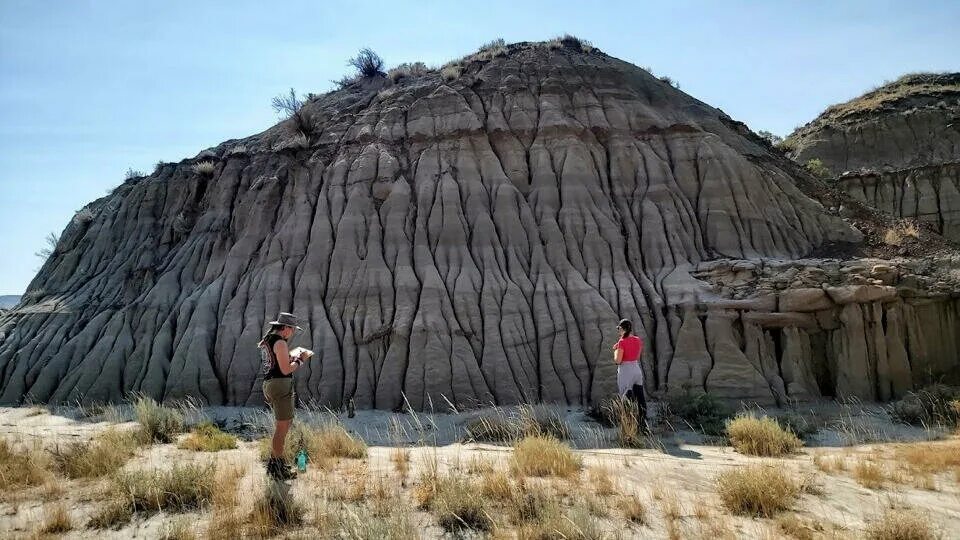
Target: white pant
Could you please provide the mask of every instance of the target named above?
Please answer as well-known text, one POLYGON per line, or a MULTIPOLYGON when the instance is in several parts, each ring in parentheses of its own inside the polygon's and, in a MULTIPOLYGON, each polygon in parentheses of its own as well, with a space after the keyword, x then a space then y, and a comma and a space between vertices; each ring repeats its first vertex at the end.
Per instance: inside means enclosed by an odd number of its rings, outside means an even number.
POLYGON ((644 378, 643 370, 640 366, 639 361, 623 362, 618 366, 617 379, 619 394, 622 396, 632 389, 633 385, 638 385, 643 386, 644 378))

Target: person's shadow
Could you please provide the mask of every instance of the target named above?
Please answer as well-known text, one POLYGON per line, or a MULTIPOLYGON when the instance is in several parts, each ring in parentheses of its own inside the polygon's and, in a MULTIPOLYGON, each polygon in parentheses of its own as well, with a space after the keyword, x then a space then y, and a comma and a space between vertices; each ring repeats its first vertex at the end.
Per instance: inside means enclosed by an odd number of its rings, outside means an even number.
POLYGON ((678 458, 695 459, 702 459, 702 455, 700 453, 690 449, 685 449, 676 444, 664 444, 663 451, 667 454, 678 458))

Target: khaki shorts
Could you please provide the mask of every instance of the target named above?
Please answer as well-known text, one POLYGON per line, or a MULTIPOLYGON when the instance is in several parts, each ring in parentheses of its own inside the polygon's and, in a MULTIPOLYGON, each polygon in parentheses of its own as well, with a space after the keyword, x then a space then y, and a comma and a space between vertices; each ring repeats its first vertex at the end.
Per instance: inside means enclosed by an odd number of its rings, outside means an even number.
POLYGON ((295 396, 292 377, 267 379, 263 383, 263 392, 266 402, 272 407, 275 417, 278 421, 292 420, 294 416, 295 396))

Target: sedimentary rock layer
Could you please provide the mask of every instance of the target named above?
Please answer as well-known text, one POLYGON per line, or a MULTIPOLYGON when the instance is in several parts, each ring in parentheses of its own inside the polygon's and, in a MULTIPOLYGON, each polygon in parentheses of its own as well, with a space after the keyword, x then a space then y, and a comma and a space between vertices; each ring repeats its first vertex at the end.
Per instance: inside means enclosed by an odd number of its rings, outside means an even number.
POLYGON ((915 218, 929 226, 948 239, 960 242, 960 161, 893 171, 843 174, 838 180, 838 186, 853 197, 867 204, 896 216, 915 218))
POLYGON ((831 107, 813 121, 797 130, 787 141, 791 156, 801 163, 817 158, 836 176, 840 187, 861 201, 901 217, 916 218, 928 224, 949 239, 960 242, 960 184, 958 180, 960 157, 960 73, 947 74, 919 74, 906 76, 846 103, 831 107))
MULTIPOLYGON (((701 262, 713 259, 793 259, 827 244, 858 242, 862 235, 799 190, 791 174, 725 115, 627 63, 570 43, 561 48, 518 44, 501 56, 465 59, 457 79, 434 72, 393 83, 385 77, 363 78, 341 90, 311 99, 293 118, 248 139, 227 142, 178 164, 164 164, 148 177, 131 180, 76 215, 18 309, 0 317, 0 401, 112 401, 135 391, 166 399, 192 396, 214 404, 261 404, 256 345, 266 322, 279 310, 293 311, 306 322, 296 342, 318 353, 296 377, 299 399, 336 406, 350 400, 363 407, 391 408, 538 401, 584 404, 615 392, 615 368, 609 360, 616 319, 632 317, 647 344, 643 359, 651 391, 685 386, 760 401, 844 391, 846 382, 813 388, 818 368, 863 360, 853 340, 890 343, 891 354, 919 358, 910 333, 928 328, 916 307, 880 300, 834 309, 815 333, 807 330, 810 316, 753 320, 754 308, 698 309, 705 282, 691 276, 701 262), (900 323, 870 326, 893 308, 900 323), (817 351, 805 365, 805 350, 817 351)), ((955 315, 957 305, 943 300, 927 310, 955 315)), ((946 332, 943 349, 956 351, 955 333, 946 332)))

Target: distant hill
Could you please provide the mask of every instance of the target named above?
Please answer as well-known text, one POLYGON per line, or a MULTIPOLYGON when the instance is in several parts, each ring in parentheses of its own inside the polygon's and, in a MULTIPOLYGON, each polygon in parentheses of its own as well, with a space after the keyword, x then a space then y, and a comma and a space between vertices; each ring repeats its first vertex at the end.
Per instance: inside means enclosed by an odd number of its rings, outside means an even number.
POLYGON ((11 308, 18 304, 21 298, 21 295, 0 295, 0 309, 6 309, 11 308))

